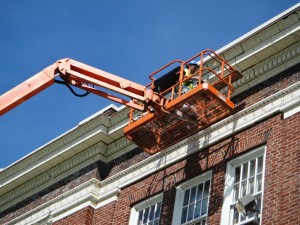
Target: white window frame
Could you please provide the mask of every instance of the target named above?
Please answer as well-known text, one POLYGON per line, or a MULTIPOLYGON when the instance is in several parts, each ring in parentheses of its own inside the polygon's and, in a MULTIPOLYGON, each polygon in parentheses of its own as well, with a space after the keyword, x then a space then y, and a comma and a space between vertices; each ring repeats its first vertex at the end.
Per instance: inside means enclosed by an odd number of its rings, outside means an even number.
POLYGON ((210 182, 209 192, 208 201, 207 205, 209 206, 210 195, 211 187, 211 183, 212 173, 213 172, 209 171, 189 180, 181 184, 176 187, 176 194, 174 210, 173 212, 172 225, 180 225, 181 221, 182 212, 184 196, 185 190, 189 189, 201 183, 205 182, 209 180, 210 182))
MULTIPOLYGON (((233 192, 234 187, 234 182, 235 168, 243 164, 261 156, 263 156, 263 172, 262 183, 261 198, 262 210, 263 208, 263 202, 264 184, 265 172, 266 150, 266 146, 262 146, 249 152, 234 159, 227 163, 227 167, 225 180, 224 195, 224 199, 222 208, 221 225, 226 225, 230 224, 232 218, 230 218, 230 205, 231 207, 234 191, 233 192)), ((250 222, 249 220, 244 222, 246 223, 250 222)))
POLYGON ((138 221, 139 211, 140 211, 151 206, 160 202, 162 202, 163 198, 163 194, 161 193, 159 194, 154 196, 148 199, 133 206, 131 210, 131 214, 129 222, 129 225, 137 225, 138 221))

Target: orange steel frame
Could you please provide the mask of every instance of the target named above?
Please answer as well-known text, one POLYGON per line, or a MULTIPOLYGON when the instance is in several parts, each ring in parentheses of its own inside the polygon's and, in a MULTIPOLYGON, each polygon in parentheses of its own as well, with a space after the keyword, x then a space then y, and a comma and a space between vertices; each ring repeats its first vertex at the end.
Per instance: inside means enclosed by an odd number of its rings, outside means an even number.
POLYGON ((124 132, 127 137, 150 154, 153 154, 183 139, 226 116, 230 114, 235 105, 229 100, 233 90, 232 82, 240 78, 242 76, 216 53, 210 50, 205 50, 186 61, 175 60, 151 74, 148 78, 152 81, 146 86, 141 85, 93 67, 68 58, 60 60, 56 62, 1 96, 0 97, 0 115, 4 114, 18 105, 52 85, 58 76, 67 83, 71 85, 127 106, 132 109, 129 115, 129 124, 125 127, 124 132), (175 85, 172 86, 160 93, 155 92, 155 75, 167 69, 177 63, 180 65, 179 78, 175 85), (192 77, 184 78, 184 69, 190 61, 199 58, 199 69, 192 77), (190 79, 197 79, 199 85, 188 93, 182 94, 182 83, 190 79), (212 84, 202 81, 203 76, 208 74, 213 77, 215 81, 212 84), (181 131, 183 134, 172 132, 180 126, 191 130, 185 131, 181 131), (184 114, 180 108, 186 105, 194 109, 184 114), (143 113, 137 118, 133 118, 137 110, 143 113), (120 94, 130 99, 129 100, 116 96, 115 93, 120 94), (143 144, 145 138, 149 141, 143 144), (226 89, 226 94, 221 90, 226 89), (172 135, 179 137, 174 139, 172 135), (108 93, 108 90, 114 93, 108 93), (189 128, 194 124, 193 128, 189 128))
POLYGON ((69 84, 124 105, 128 106, 135 109, 143 111, 146 110, 147 104, 160 105, 162 100, 160 96, 152 92, 151 90, 144 86, 106 72, 74 60, 66 58, 66 59, 58 60, 56 63, 48 67, 34 76, 7 92, 0 97, 0 115, 2 115, 45 89, 53 84, 54 84, 54 79, 59 76, 69 84), (133 99, 131 101, 118 97, 113 94, 103 91, 95 86, 103 88, 133 99))

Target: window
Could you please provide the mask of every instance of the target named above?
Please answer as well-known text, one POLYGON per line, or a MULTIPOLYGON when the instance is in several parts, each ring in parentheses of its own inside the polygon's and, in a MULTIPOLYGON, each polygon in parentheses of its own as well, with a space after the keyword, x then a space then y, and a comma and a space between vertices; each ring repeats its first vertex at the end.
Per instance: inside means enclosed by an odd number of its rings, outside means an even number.
POLYGON ((254 219, 254 213, 249 215, 245 217, 237 211, 235 205, 238 199, 248 194, 252 194, 255 198, 259 213, 261 213, 262 207, 263 186, 265 157, 265 149, 266 148, 262 147, 229 162, 227 166, 227 171, 225 185, 224 202, 222 212, 222 224, 239 225, 246 224, 254 219))
POLYGON ((160 194, 149 199, 134 206, 131 211, 131 216, 129 224, 132 225, 159 225, 161 209, 162 201, 162 194, 160 194))
POLYGON ((176 197, 172 223, 174 225, 206 225, 206 220, 208 208, 209 200, 211 172, 201 175, 196 177, 184 183, 177 187, 176 197))

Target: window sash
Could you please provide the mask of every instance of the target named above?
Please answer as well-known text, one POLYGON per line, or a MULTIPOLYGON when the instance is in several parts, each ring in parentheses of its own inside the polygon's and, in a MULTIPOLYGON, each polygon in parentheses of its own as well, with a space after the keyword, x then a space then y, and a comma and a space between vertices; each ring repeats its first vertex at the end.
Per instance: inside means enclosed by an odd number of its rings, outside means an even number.
POLYGON ((256 195, 262 191, 262 182, 263 170, 262 172, 263 165, 261 165, 263 160, 263 156, 259 156, 251 160, 247 161, 240 165, 235 167, 233 197, 233 201, 235 202, 240 198, 244 196, 249 193, 256 195))
POLYGON ((138 219, 137 224, 140 225, 154 224, 153 225, 159 224, 161 207, 161 201, 159 202, 154 204, 137 212, 138 214, 138 219))
POLYGON ((211 171, 194 178, 182 184, 177 187, 176 197, 174 210, 172 224, 175 225, 200 225, 205 224, 208 211, 209 199, 210 193, 211 175, 211 171))
MULTIPOLYGON (((235 178, 234 182, 233 197, 231 205, 231 219, 233 220, 233 224, 238 224, 249 219, 253 218, 254 215, 250 214, 246 218, 240 213, 236 210, 235 205, 236 201, 240 198, 250 193, 258 199, 261 199, 262 185, 261 185, 263 173, 262 170, 263 166, 262 161, 263 163, 263 156, 259 156, 251 160, 246 161, 240 165, 235 167, 235 172, 234 176, 235 178)), ((261 205, 258 205, 258 208, 261 208, 261 205)))
POLYGON ((161 211, 162 203, 162 194, 159 194, 144 201, 132 207, 130 221, 129 220, 129 225, 158 225, 160 220, 161 211))
POLYGON ((235 211, 235 205, 237 200, 250 192, 257 200, 257 204, 260 214, 262 209, 263 201, 264 178, 265 162, 265 157, 266 147, 262 146, 247 153, 228 162, 226 176, 224 194, 224 198, 222 210, 222 214, 221 225, 236 224, 241 225, 254 219, 249 216, 247 218, 243 218, 242 215, 237 215, 237 211, 235 211))
POLYGON ((210 180, 208 180, 203 182, 184 191, 184 199, 182 207, 181 220, 181 224, 189 224, 192 222, 205 219, 207 215, 208 206, 208 202, 210 185, 210 180))

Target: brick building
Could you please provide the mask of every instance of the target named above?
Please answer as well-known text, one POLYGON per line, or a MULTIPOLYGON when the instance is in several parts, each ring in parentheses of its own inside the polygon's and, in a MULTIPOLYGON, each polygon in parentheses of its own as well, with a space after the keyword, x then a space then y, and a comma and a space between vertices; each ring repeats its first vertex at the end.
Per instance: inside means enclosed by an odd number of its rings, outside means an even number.
POLYGON ((123 129, 127 122, 128 108, 111 105, 83 121, 76 127, 18 161, 0 172, 0 224, 48 224, 59 225, 63 224, 112 225, 161 224, 165 225, 194 224, 222 225, 233 224, 250 224, 255 218, 253 212, 245 217, 237 212, 235 202, 250 192, 255 199, 259 212, 260 224, 268 225, 287 224, 300 224, 300 181, 298 173, 300 134, 300 4, 296 5, 217 51, 221 55, 243 74, 243 78, 235 83, 236 90, 232 98, 237 107, 234 114, 198 133, 152 156, 138 148, 123 136, 123 129))

